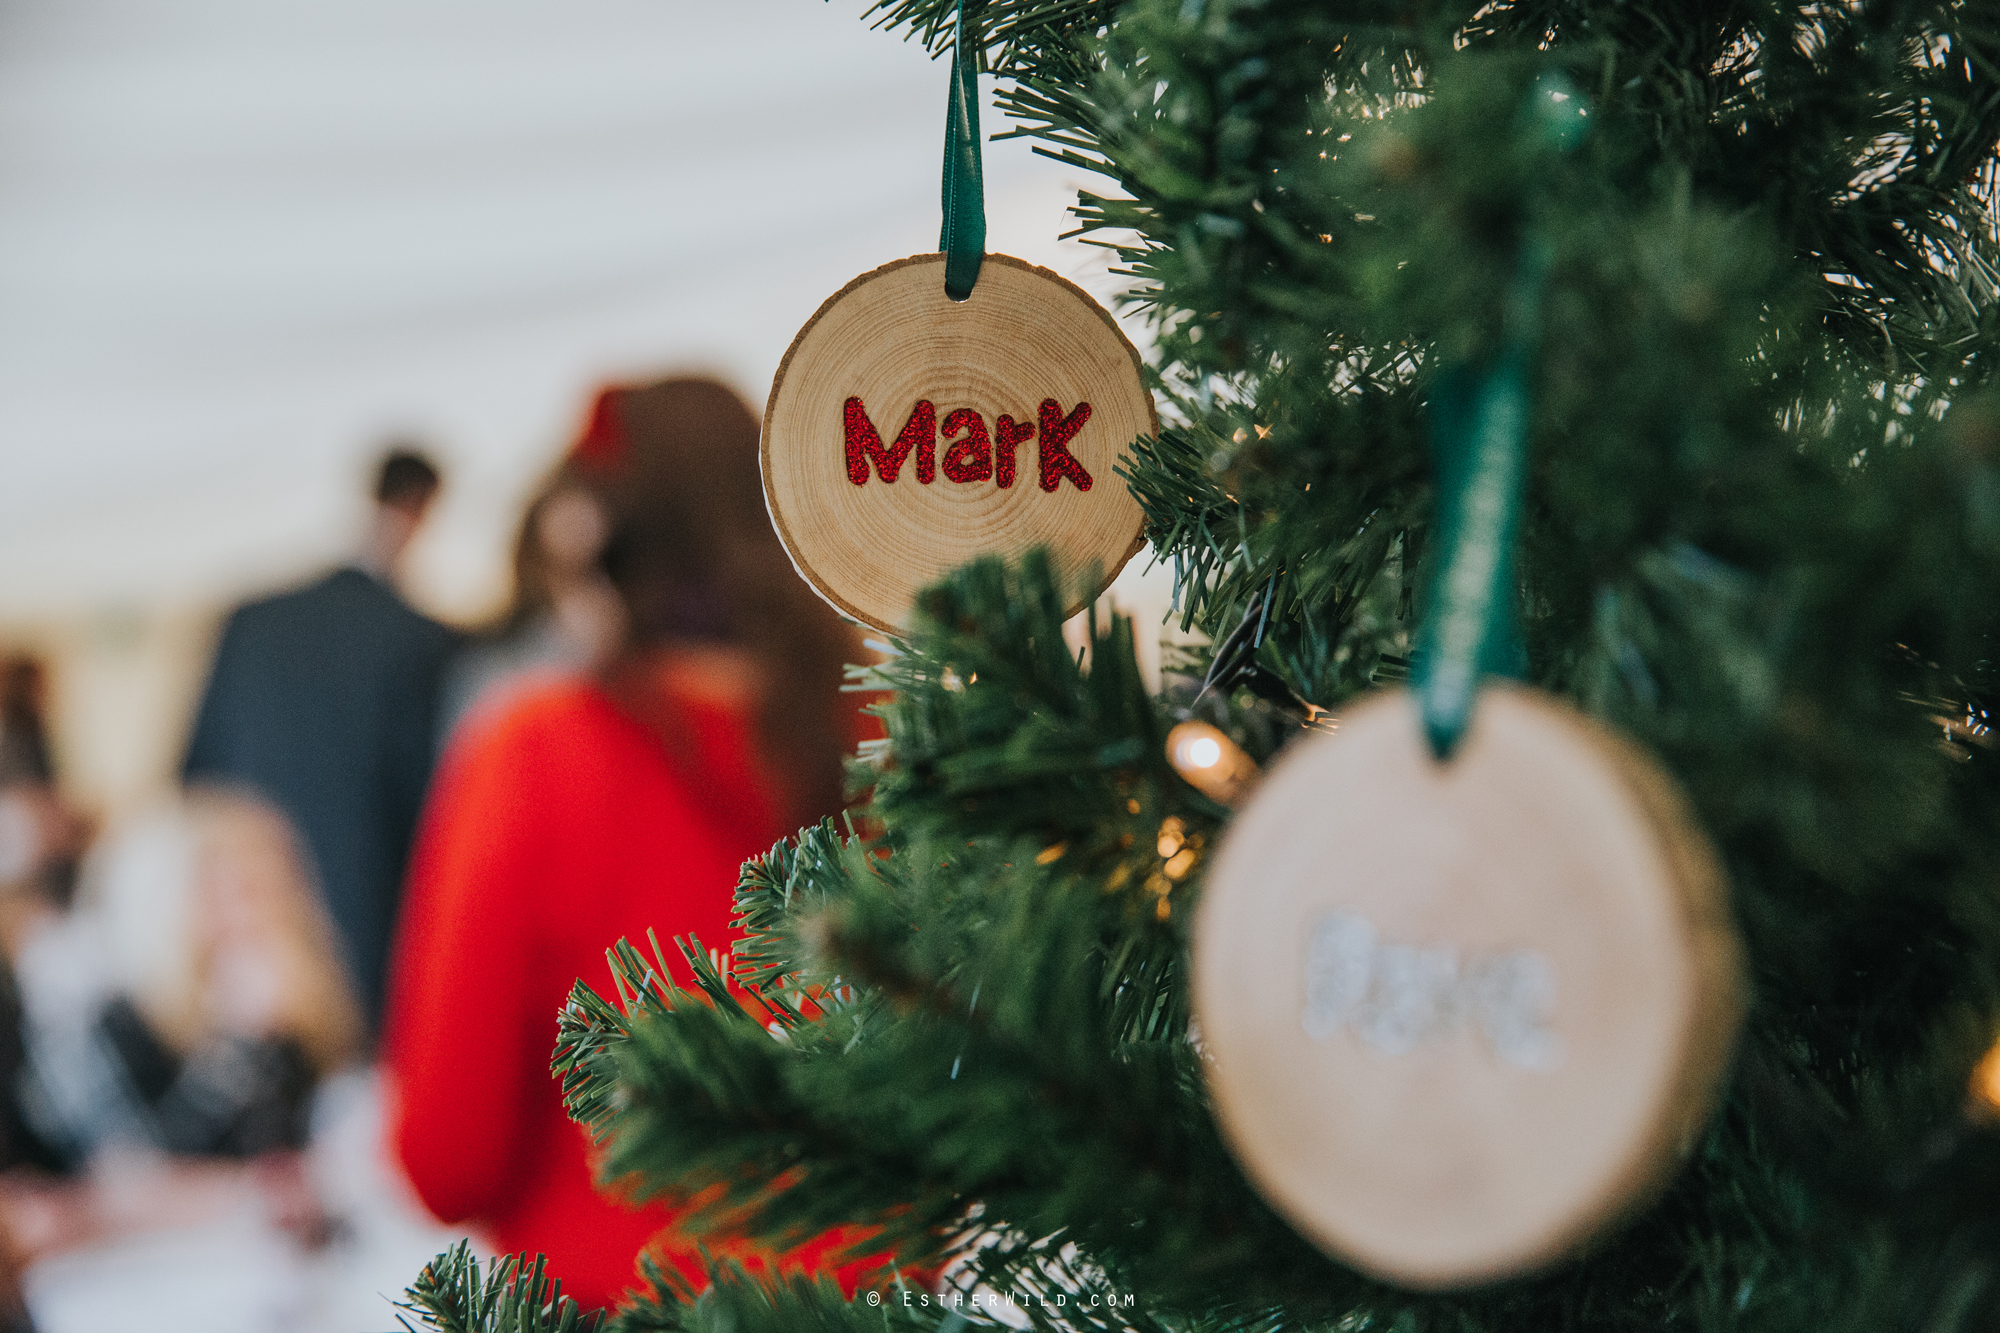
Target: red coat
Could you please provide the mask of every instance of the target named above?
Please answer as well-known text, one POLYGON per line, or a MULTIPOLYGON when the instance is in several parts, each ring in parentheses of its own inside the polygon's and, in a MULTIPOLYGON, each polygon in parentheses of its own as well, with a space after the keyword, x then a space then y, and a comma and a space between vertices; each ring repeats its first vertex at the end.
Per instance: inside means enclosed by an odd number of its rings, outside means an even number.
MULTIPOLYGON (((586 1308, 611 1302, 636 1281, 634 1258, 673 1218, 659 1205, 636 1210, 593 1189, 585 1134, 565 1116, 549 1065, 559 1011, 578 977, 612 995, 605 950, 622 936, 644 949, 647 928, 655 929, 683 985, 690 981, 670 939, 692 933, 709 948, 727 948, 739 865, 781 835, 743 710, 726 699, 673 690, 687 752, 677 765, 660 738, 589 682, 566 682, 534 689, 459 731, 433 785, 413 860, 395 958, 384 1051, 398 1097, 391 1126, 395 1149, 424 1203, 444 1222, 476 1222, 503 1250, 547 1253, 551 1271, 586 1308)), ((787 1259, 809 1264, 828 1242, 819 1242, 787 1259)))

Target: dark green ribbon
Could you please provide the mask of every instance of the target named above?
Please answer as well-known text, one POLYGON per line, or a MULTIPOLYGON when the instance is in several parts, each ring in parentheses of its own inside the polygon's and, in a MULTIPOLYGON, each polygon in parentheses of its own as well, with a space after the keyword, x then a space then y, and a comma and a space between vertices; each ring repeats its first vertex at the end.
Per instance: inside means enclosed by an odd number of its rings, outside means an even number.
POLYGON ((959 1, 948 103, 942 186, 942 224, 940 248, 946 255, 945 288, 949 299, 962 302, 970 296, 981 268, 985 244, 985 222, 979 122, 978 71, 979 42, 967 15, 968 0, 959 1))
POLYGON ((1469 726, 1480 678, 1487 675, 1518 677, 1523 664, 1514 603, 1514 558, 1527 465, 1532 335, 1546 257, 1540 247, 1530 247, 1515 282, 1507 341, 1495 363, 1481 372, 1462 368, 1442 373, 1431 395, 1432 438, 1438 498, 1432 538, 1438 552, 1428 611, 1420 631, 1413 680, 1425 733, 1436 758, 1448 758, 1469 726))
MULTIPOLYGON (((1501 351, 1484 368, 1459 367, 1441 372, 1430 396, 1431 429, 1438 496, 1432 537, 1438 554, 1412 675, 1425 737, 1438 760, 1449 758, 1470 724, 1482 676, 1519 677, 1526 666, 1517 622, 1515 561, 1528 461, 1531 370, 1540 330, 1540 305, 1550 261, 1548 242, 1531 234, 1521 253, 1508 295, 1501 351)), ((1539 79, 1524 110, 1524 129, 1533 151, 1563 153, 1577 145, 1587 128, 1588 105, 1558 73, 1539 79)))

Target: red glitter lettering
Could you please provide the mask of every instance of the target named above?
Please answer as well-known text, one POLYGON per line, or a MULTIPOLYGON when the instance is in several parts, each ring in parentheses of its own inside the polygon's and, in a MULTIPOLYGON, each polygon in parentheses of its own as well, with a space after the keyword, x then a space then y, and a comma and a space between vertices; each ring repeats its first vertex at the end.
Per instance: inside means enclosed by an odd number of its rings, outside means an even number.
POLYGON ((942 461, 942 468, 946 477, 953 482, 975 482, 991 478, 994 471, 991 445, 985 422, 979 413, 969 408, 953 410, 944 420, 941 431, 947 438, 963 430, 965 436, 951 444, 942 461))
POLYGON ((1031 422, 1017 422, 1009 415, 1003 414, 998 418, 995 437, 997 485, 1002 488, 1012 488, 1016 475, 1016 447, 1034 436, 1037 427, 1031 422))
POLYGON ((935 465, 936 414, 934 406, 928 399, 917 402, 893 444, 885 447, 860 398, 850 396, 844 403, 844 428, 846 467, 849 480, 858 487, 867 483, 871 459, 881 480, 887 485, 896 481, 903 463, 915 447, 917 453, 917 480, 926 485, 934 479, 935 465))
POLYGON ((1046 398, 1039 406, 1039 460, 1040 488, 1047 492, 1057 491, 1061 478, 1067 477, 1080 491, 1088 491, 1093 483, 1091 476, 1069 452, 1067 446, 1090 417, 1092 405, 1082 401, 1066 418, 1056 400, 1046 398))

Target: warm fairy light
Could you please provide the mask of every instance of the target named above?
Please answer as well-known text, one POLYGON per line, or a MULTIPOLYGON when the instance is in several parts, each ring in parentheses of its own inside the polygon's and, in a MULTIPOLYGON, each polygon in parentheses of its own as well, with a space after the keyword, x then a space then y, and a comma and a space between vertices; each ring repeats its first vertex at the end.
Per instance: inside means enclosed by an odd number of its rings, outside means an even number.
POLYGON ((1210 723, 1190 720, 1178 724, 1169 733, 1166 746, 1169 760, 1182 778, 1204 794, 1223 804, 1234 804, 1255 780, 1259 772, 1257 764, 1225 733, 1210 723))
POLYGON ((1979 1109, 1989 1116, 2000 1117, 2000 1043, 1996 1043, 1986 1054, 1975 1068, 1971 1082, 1970 1093, 1979 1109))

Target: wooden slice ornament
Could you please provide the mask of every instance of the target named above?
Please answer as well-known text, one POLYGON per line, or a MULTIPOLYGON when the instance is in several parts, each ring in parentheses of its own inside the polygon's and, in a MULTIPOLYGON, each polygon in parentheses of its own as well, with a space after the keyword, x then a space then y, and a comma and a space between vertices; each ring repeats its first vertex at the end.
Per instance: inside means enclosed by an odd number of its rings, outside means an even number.
POLYGON ((1741 957, 1717 860, 1669 778, 1637 749, 1543 693, 1492 684, 1450 762, 1438 762, 1423 743, 1412 696, 1398 691, 1365 699, 1280 761, 1232 822, 1203 896, 1194 941, 1193 988, 1210 1089, 1223 1131, 1251 1180, 1303 1234, 1355 1267, 1409 1287, 1448 1289, 1525 1273, 1558 1261, 1643 1202, 1667 1175, 1711 1109, 1742 1015, 1741 957))
POLYGON ((766 408, 761 453, 766 502, 775 526, 800 574, 833 605, 860 621, 893 633, 910 625, 916 592, 962 564, 989 553, 1014 558, 1043 546, 1076 611, 1094 599, 1141 546, 1142 513, 1114 468, 1134 439, 1159 431, 1136 351, 1101 305, 1055 273, 1004 255, 987 254, 968 300, 952 301, 944 290, 944 253, 902 259, 864 275, 827 300, 796 337, 781 364, 766 408))

